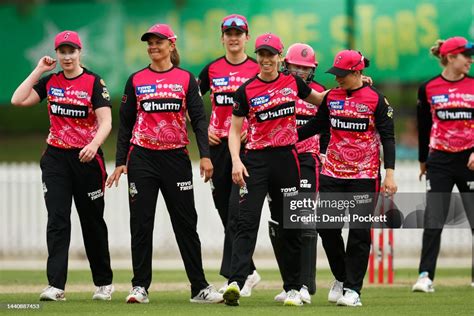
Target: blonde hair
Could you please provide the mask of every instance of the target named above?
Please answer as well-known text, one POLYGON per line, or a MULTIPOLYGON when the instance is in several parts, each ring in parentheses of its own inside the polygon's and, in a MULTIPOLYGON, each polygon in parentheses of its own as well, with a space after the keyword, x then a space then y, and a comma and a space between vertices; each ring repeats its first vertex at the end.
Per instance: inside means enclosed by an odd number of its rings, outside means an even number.
POLYGON ((440 53, 440 49, 443 44, 444 44, 445 40, 438 39, 435 43, 435 45, 430 48, 430 51, 432 55, 439 59, 440 59, 440 63, 444 66, 445 66, 448 64, 448 60, 446 55, 441 55, 440 53))
POLYGON ((172 51, 170 55, 171 63, 176 67, 178 67, 180 63, 180 56, 176 46, 175 47, 173 51, 172 51))

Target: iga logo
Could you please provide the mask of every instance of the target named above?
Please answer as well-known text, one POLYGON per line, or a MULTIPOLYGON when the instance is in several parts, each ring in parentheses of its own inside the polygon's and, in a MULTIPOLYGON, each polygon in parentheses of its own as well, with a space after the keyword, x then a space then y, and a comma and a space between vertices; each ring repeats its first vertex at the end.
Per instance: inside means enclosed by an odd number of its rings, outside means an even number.
POLYGON ((54 87, 50 87, 49 94, 50 95, 58 97, 64 97, 64 89, 54 87))
POLYGON ((285 89, 281 89, 280 92, 283 96, 286 96, 293 93, 294 91, 290 88, 283 88, 285 89))
POLYGON ((223 77, 221 78, 213 78, 212 81, 214 86, 227 86, 229 83, 229 77, 223 77))
POLYGON ((363 104, 356 104, 356 108, 357 112, 362 113, 368 112, 369 109, 367 105, 363 104))
POLYGON ((265 95, 263 96, 259 96, 251 99, 250 101, 250 105, 253 107, 259 106, 268 103, 270 101, 270 97, 269 95, 265 95))
POLYGON ((152 84, 153 85, 145 85, 137 86, 136 89, 136 94, 139 95, 145 94, 156 93, 156 85, 152 84))
POLYGON ((82 99, 87 99, 89 96, 87 92, 83 91, 77 91, 76 94, 77 98, 82 99))
POLYGON ((329 102, 329 106, 331 110, 343 110, 344 108, 345 101, 343 100, 338 100, 336 101, 331 101, 329 102))
POLYGON ((445 103, 449 101, 449 98, 447 94, 442 94, 444 95, 436 95, 432 96, 431 101, 432 104, 445 103))
POLYGON ((170 85, 170 87, 173 92, 179 92, 183 91, 183 86, 180 84, 174 84, 170 85))

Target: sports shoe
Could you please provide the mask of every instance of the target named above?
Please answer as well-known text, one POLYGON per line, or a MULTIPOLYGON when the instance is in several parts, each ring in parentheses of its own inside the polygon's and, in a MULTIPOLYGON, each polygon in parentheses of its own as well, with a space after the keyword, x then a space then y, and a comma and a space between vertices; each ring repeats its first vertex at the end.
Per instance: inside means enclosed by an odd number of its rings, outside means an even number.
POLYGON ((301 306, 303 305, 303 301, 302 301, 300 292, 296 290, 292 289, 293 290, 288 291, 285 299, 283 305, 286 306, 301 306))
POLYGON ((343 295, 343 282, 337 281, 339 280, 334 280, 328 294, 328 301, 332 303, 336 303, 343 295))
POLYGON ((311 304, 311 296, 306 285, 303 285, 301 289, 300 290, 300 294, 302 302, 306 304, 311 304))
POLYGON ((222 294, 224 293, 228 286, 227 280, 221 287, 222 288, 219 288, 218 292, 222 294))
POLYGON ((114 291, 114 287, 111 283, 110 285, 98 286, 92 298, 94 300, 111 300, 111 296, 114 291))
POLYGON ((40 294, 40 301, 65 301, 66 299, 64 290, 59 289, 52 286, 49 286, 42 290, 44 291, 40 294))
POLYGON ((235 281, 230 284, 227 287, 223 295, 224 301, 225 304, 231 306, 238 306, 239 304, 240 293, 240 289, 237 283, 235 281))
POLYGON ((285 292, 283 289, 283 291, 275 296, 274 299, 277 302, 284 302, 287 296, 286 290, 285 292))
POLYGON ((192 303, 196 303, 207 304, 220 303, 224 301, 223 296, 222 294, 217 292, 212 285, 209 285, 209 286, 203 289, 194 297, 190 299, 191 304, 192 303))
POLYGON ((248 275, 248 276, 244 285, 240 293, 241 297, 250 297, 251 295, 252 289, 260 282, 261 278, 261 277, 257 272, 255 269, 252 274, 248 275))
POLYGON ((349 306, 353 307, 362 306, 362 305, 359 294, 355 291, 347 288, 345 288, 345 294, 341 297, 338 299, 336 304, 339 306, 349 306))
POLYGON ((149 303, 148 294, 144 287, 138 286, 134 286, 131 290, 129 294, 126 298, 126 303, 149 303))
POLYGON ((420 273, 416 283, 413 285, 412 290, 414 292, 420 292, 431 293, 435 291, 432 280, 430 279, 428 275, 429 275, 427 271, 420 273))

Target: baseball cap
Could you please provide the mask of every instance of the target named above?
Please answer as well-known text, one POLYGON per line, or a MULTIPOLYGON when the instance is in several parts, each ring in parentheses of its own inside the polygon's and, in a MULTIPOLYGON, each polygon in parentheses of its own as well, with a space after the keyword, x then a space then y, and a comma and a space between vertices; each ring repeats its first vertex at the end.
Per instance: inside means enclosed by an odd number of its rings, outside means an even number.
POLYGON ((267 33, 261 35, 257 37, 255 44, 255 53, 256 53, 260 50, 265 49, 276 55, 277 54, 281 54, 283 50, 284 47, 282 42, 280 38, 276 35, 271 33, 267 33))
POLYGON ((79 36, 77 32, 72 31, 68 30, 66 30, 57 34, 55 38, 55 49, 62 45, 68 45, 77 48, 81 49, 82 48, 82 44, 79 36))
POLYGON ((166 24, 155 24, 148 29, 148 31, 141 36, 141 41, 147 41, 150 35, 155 35, 163 39, 167 39, 174 43, 175 42, 176 42, 177 37, 174 33, 170 26, 166 24))
POLYGON ((359 51, 351 50, 343 50, 336 55, 333 63, 333 67, 326 71, 326 73, 330 73, 335 75, 339 77, 343 77, 347 75, 353 71, 361 70, 368 67, 368 61, 359 51))
POLYGON ((450 38, 449 38, 441 45, 440 50, 440 55, 444 56, 448 54, 456 54, 460 53, 468 55, 474 55, 474 43, 468 41, 466 38, 462 37, 452 37, 450 38))
POLYGON ((244 16, 236 14, 232 14, 227 16, 223 18, 221 25, 221 31, 224 32, 229 29, 236 29, 242 32, 248 33, 248 24, 247 20, 244 16))

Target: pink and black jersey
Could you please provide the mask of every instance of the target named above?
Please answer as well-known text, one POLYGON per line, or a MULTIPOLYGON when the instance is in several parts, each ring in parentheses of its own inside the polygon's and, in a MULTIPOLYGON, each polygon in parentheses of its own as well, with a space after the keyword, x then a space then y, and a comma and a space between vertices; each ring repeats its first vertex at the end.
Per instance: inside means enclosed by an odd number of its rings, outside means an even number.
POLYGON ((35 84, 33 88, 38 94, 41 100, 47 98, 47 103, 50 122, 50 130, 47 139, 47 143, 52 146, 65 149, 76 148, 82 148, 89 144, 96 135, 98 127, 97 119, 94 111, 99 108, 104 106, 111 107, 110 96, 104 81, 96 74, 84 68, 82 74, 74 78, 66 78, 62 71, 55 74, 51 74, 42 78, 35 84))
POLYGON ((188 111, 193 129, 196 136, 201 157, 209 157, 209 150, 207 138, 207 127, 203 104, 195 77, 189 72, 178 67, 173 67, 169 70, 162 72, 155 71, 148 67, 131 75, 126 84, 120 111, 120 117, 121 121, 118 138, 116 162, 117 166, 126 164, 127 154, 130 144, 153 150, 167 150, 185 147, 189 142, 186 126, 186 111, 188 111))
POLYGON ((395 164, 395 146, 393 116, 393 109, 389 106, 385 97, 369 85, 364 85, 360 88, 353 90, 344 90, 340 88, 331 89, 326 96, 315 118, 309 121, 308 124, 298 130, 299 138, 304 139, 311 135, 330 129, 330 140, 326 152, 326 159, 322 170, 323 174, 334 178, 355 179, 373 179, 378 178, 380 165, 380 141, 383 145, 384 159, 384 167, 393 169, 395 164))
POLYGON ((419 142, 419 162, 425 162, 427 158, 429 149, 437 150, 447 152, 460 152, 474 148, 474 78, 469 76, 457 81, 450 81, 439 75, 426 82, 419 88, 418 95, 418 106, 417 110, 418 114, 419 142))
MULTIPOLYGON (((306 124, 310 119, 316 115, 318 108, 317 106, 303 100, 299 99, 296 103, 296 110, 297 128, 298 128, 306 124)), ((296 147, 298 154, 306 153, 310 153, 315 154, 319 156, 320 152, 320 142, 319 144, 320 135, 318 134, 300 142, 296 143, 296 147)), ((309 83, 309 87, 318 92, 322 92, 326 90, 324 86, 316 82, 313 81, 309 83)))
MULTIPOLYGON (((203 95, 209 90, 212 108, 209 126, 209 131, 220 138, 227 138, 231 122, 233 100, 234 92, 245 82, 256 75, 259 71, 258 65, 254 59, 249 57, 243 62, 239 64, 232 64, 223 56, 212 62, 203 69, 199 75, 199 84, 201 92, 203 95)), ((244 120, 243 130, 247 130, 247 122, 244 120)))
POLYGON ((296 118, 295 103, 300 99, 304 99, 309 96, 311 92, 311 88, 300 78, 291 74, 279 73, 278 77, 270 82, 264 81, 257 76, 251 79, 241 86, 235 93, 233 114, 241 117, 246 116, 249 123, 246 149, 254 150, 263 149, 269 147, 281 147, 293 145, 297 142, 298 136, 296 130, 296 118))

